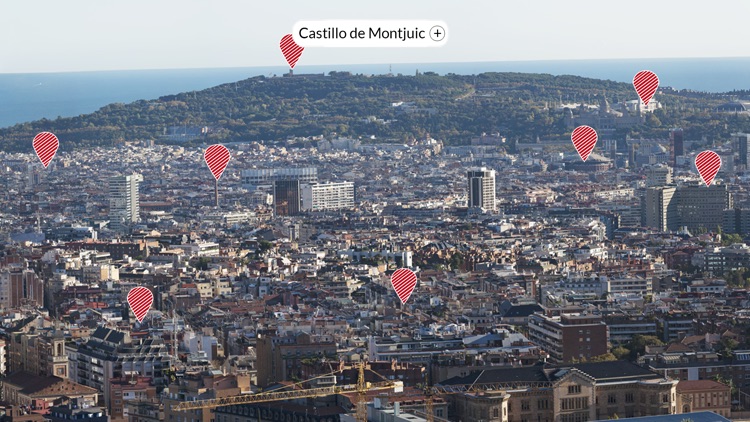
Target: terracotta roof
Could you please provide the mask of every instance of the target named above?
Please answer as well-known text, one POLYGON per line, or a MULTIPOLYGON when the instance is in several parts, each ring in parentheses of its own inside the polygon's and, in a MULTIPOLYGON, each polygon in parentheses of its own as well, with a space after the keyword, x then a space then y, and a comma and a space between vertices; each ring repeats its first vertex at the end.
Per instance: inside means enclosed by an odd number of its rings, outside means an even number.
POLYGON ((83 394, 94 394, 98 392, 96 389, 79 384, 69 380, 53 376, 49 377, 38 376, 24 371, 19 371, 12 374, 5 379, 4 383, 14 386, 19 387, 22 394, 29 396, 45 397, 59 395, 73 396, 83 394))
POLYGON ((686 381, 680 381, 677 385, 677 392, 682 393, 694 391, 714 390, 717 391, 731 391, 729 386, 716 381, 710 380, 694 380, 690 381, 684 380, 686 381))

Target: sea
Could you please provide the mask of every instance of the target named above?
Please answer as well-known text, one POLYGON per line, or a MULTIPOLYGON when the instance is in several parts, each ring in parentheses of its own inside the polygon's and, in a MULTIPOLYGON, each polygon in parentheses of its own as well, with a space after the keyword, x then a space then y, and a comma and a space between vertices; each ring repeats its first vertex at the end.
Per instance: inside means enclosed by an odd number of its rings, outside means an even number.
MULTIPOLYGON (((0 127, 46 118, 69 117, 93 112, 110 103, 127 103, 142 99, 154 99, 166 95, 199 90, 260 75, 279 76, 289 71, 286 66, 267 66, 263 67, 110 71, 55 73, 0 74, 0 127)), ((360 74, 398 74, 411 75, 417 72, 435 72, 442 75, 450 73, 471 75, 486 72, 507 72, 546 73, 556 75, 575 75, 630 83, 639 70, 651 70, 659 76, 661 86, 716 93, 750 89, 750 57, 743 58, 661 59, 538 61, 440 63, 333 65, 306 65, 299 63, 294 73, 326 73, 330 71, 347 71, 360 74)))

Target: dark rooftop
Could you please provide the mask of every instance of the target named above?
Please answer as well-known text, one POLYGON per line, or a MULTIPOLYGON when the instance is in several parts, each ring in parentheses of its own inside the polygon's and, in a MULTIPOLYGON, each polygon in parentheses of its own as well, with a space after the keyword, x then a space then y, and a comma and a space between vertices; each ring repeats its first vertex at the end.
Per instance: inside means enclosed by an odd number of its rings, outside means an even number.
POLYGON ((694 412, 678 414, 652 416, 628 418, 620 418, 619 421, 646 422, 681 422, 687 420, 694 422, 729 422, 730 420, 712 412, 706 411, 694 412))
POLYGON ((567 373, 559 371, 566 369, 574 368, 594 378, 599 382, 625 381, 663 378, 658 374, 648 369, 626 361, 612 361, 608 362, 582 363, 567 365, 539 365, 531 367, 517 368, 510 368, 496 367, 480 371, 475 371, 467 376, 450 378, 441 384, 446 385, 479 384, 525 382, 544 382, 553 381, 567 373))

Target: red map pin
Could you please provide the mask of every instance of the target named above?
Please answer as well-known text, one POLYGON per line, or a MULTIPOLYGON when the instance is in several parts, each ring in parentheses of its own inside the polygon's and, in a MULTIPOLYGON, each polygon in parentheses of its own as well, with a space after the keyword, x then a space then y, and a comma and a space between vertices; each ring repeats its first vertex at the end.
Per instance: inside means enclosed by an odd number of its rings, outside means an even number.
POLYGON ((292 70, 294 68, 302 53, 305 48, 300 46, 294 41, 292 34, 288 34, 283 36, 280 42, 280 47, 281 51, 289 65, 292 70))
POLYGON ((46 169, 56 154, 59 147, 59 140, 52 132, 41 132, 34 137, 33 142, 33 147, 38 157, 46 169))
POLYGON ((643 70, 636 74, 633 79, 633 85, 638 95, 645 105, 647 106, 657 89, 659 84, 659 80, 656 74, 647 70, 643 70))
POLYGON ((721 159, 719 155, 712 151, 708 150, 700 153, 696 156, 695 163, 697 169, 700 175, 707 187, 711 185, 721 166, 721 159))
POLYGON ((148 288, 138 286, 129 291, 127 298, 130 307, 139 323, 142 322, 152 305, 153 301, 153 294, 148 288))
POLYGON ((216 144, 208 147, 204 153, 204 160, 217 181, 220 179, 227 166, 230 159, 230 154, 228 149, 224 146, 220 144, 216 144))
POLYGON ((573 130, 571 137, 573 144, 581 159, 585 162, 595 146, 598 139, 598 135, 594 129, 588 126, 583 125, 576 128, 573 130))
POLYGON ((391 282, 396 293, 403 304, 407 302, 413 292, 416 285, 417 278, 415 273, 409 269, 405 268, 401 268, 394 272, 391 277, 391 282))

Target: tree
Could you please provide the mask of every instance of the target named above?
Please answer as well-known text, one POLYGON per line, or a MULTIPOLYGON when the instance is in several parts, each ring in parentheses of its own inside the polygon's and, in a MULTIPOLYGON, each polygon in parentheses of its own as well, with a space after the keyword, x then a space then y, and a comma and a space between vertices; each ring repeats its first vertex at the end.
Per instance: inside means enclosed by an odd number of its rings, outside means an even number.
POLYGON ((197 269, 200 270, 204 271, 208 269, 209 259, 204 257, 202 257, 192 263, 192 266, 197 269))
POLYGON ((727 355, 731 354, 731 352, 735 350, 739 344, 736 340, 728 337, 723 337, 720 341, 717 351, 722 352, 722 354, 727 355))
POLYGON ((450 265, 452 269, 458 269, 462 267, 464 263, 464 259, 461 253, 457 252, 453 254, 449 260, 449 265, 450 265))
POLYGON ((614 348, 613 349, 611 353, 618 359, 616 360, 624 360, 629 358, 631 351, 625 347, 623 346, 619 346, 614 348))
POLYGON ((262 239, 258 241, 259 254, 263 254, 269 250, 273 247, 272 243, 264 239, 262 239))
POLYGON ((625 347, 630 350, 630 356, 631 360, 635 360, 640 355, 644 354, 646 346, 663 346, 665 342, 663 342, 655 336, 651 336, 635 335, 629 343, 625 347))
POLYGON ((615 361, 619 359, 612 353, 608 353, 600 355, 591 357, 588 362, 600 362, 615 361))
POLYGON ((721 242, 723 246, 728 246, 737 243, 743 243, 743 240, 741 235, 732 233, 733 234, 722 234, 722 240, 721 242))
POLYGON ((724 277, 726 281, 729 286, 737 287, 741 287, 745 285, 745 281, 747 278, 748 269, 743 267, 738 269, 729 271, 730 272, 725 273, 724 277))

